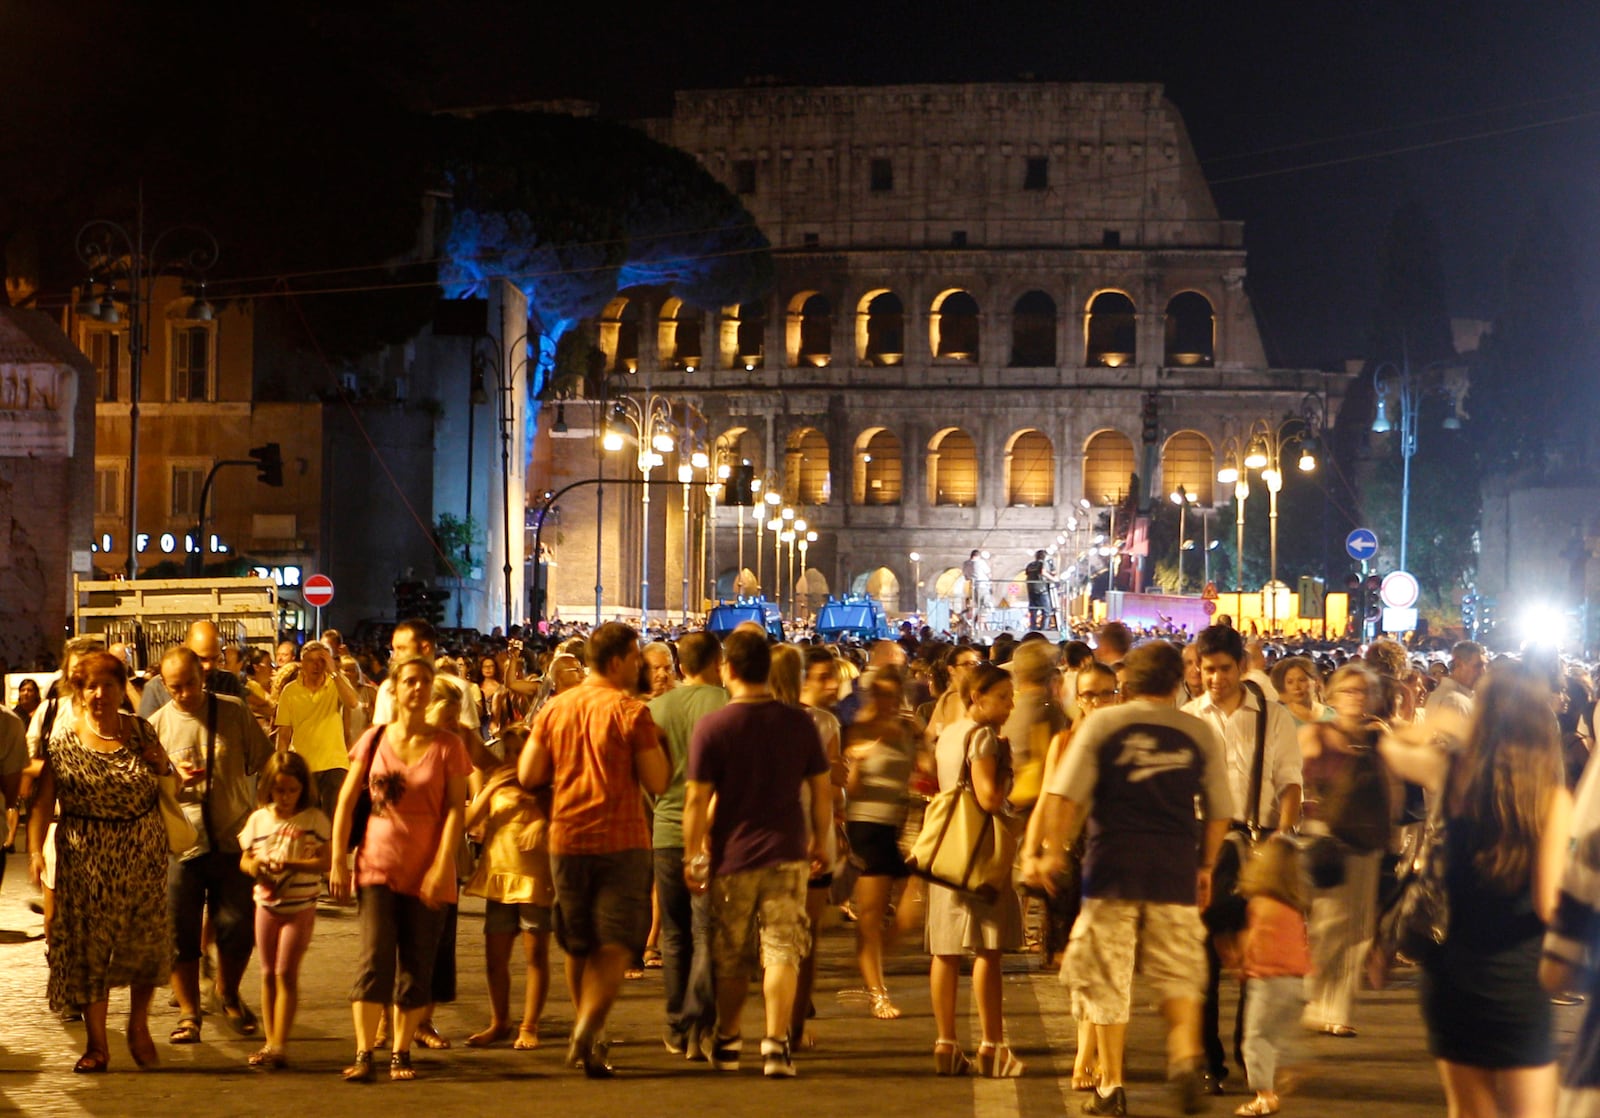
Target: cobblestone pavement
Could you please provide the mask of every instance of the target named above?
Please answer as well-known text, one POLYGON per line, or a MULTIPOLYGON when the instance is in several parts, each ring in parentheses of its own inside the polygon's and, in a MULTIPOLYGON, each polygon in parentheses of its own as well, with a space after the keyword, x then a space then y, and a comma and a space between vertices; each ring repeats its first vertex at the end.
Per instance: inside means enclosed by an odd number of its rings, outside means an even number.
MULTIPOLYGON (((871 1019, 853 962, 853 938, 847 925, 823 932, 814 1051, 799 1054, 797 1080, 765 1082, 753 1039, 742 1072, 722 1075, 663 1051, 658 970, 627 984, 612 1020, 617 1080, 595 1084, 560 1066, 572 1014, 558 973, 543 1024, 546 1047, 534 1052, 465 1049, 460 1040, 488 1020, 480 955, 481 906, 467 897, 460 924, 461 998, 437 1011, 438 1026, 457 1043, 450 1052, 417 1052, 418 1081, 390 1084, 381 1072, 373 1085, 345 1085, 336 1074, 353 1050, 346 995, 358 945, 354 911, 322 911, 304 969, 301 1010, 287 1070, 268 1074, 247 1069, 244 1061, 260 1041, 236 1037, 215 1017, 206 1018, 203 1044, 182 1048, 165 1043, 177 1014, 159 994, 152 1024, 162 1056, 159 1069, 136 1071, 119 1032, 127 994, 112 999, 112 1072, 80 1078, 69 1071, 83 1044, 82 1026, 61 1024, 44 1007, 45 959, 38 917, 29 911, 25 863, 12 857, 0 901, 0 1112, 34 1115, 312 1115, 324 1118, 404 1107, 407 1112, 470 1118, 525 1105, 570 1117, 717 1113, 924 1116, 932 1112, 997 1118, 1078 1113, 1069 1078, 1076 1031, 1060 984, 1022 955, 1008 961, 1005 994, 1009 1033, 1029 1073, 1016 1081, 934 1078, 925 958, 918 943, 905 944, 890 965, 890 990, 905 1014, 898 1022, 871 1019)), ((1443 1113, 1443 1101, 1410 989, 1364 994, 1353 1040, 1306 1036, 1301 1061, 1307 1080, 1283 1111, 1322 1118, 1402 1118, 1443 1113)), ((1130 1112, 1153 1115, 1173 1113, 1162 1089, 1161 1025, 1153 1007, 1141 999, 1130 1028, 1128 1066, 1130 1112)), ((1212 1114, 1228 1114, 1246 1098, 1237 1090, 1213 1104, 1212 1114)), ((1570 1032, 1581 1010, 1559 1010, 1563 1031, 1570 1032)), ((244 987, 252 1007, 259 1001, 253 968, 244 987)), ((967 1049, 974 1047, 975 1019, 963 1031, 967 1049)))

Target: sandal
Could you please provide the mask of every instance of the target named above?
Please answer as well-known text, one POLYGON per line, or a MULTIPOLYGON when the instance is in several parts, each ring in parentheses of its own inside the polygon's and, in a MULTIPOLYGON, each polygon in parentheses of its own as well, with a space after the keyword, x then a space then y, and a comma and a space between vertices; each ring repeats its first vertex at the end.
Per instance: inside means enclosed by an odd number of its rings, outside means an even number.
POLYGON ((184 1016, 179 1018, 177 1026, 172 1030, 169 1036, 169 1043, 176 1045, 199 1044, 202 1038, 201 1031, 202 1022, 198 1017, 184 1016))
POLYGON ((958 1076, 967 1074, 972 1063, 960 1048, 957 1040, 939 1039, 934 1046, 935 1074, 941 1076, 958 1076))
POLYGON ((1325 1024, 1320 1030, 1323 1035, 1339 1038, 1353 1038, 1358 1035, 1356 1030, 1351 1026, 1340 1024, 1325 1024))
POLYGON ((663 966, 663 956, 659 949, 655 948, 646 948, 643 955, 643 964, 645 969, 661 969, 663 966))
POLYGON ((531 1051, 541 1047, 541 1042, 537 1029, 520 1028, 517 1037, 512 1046, 513 1050, 522 1051, 531 1051))
POLYGON ((883 987, 877 987, 868 989, 872 1014, 876 1019, 889 1020, 898 1019, 901 1015, 901 1011, 891 1003, 887 989, 883 987))
POLYGON ((416 1078, 409 1051, 394 1051, 390 1057, 389 1076, 392 1081, 410 1081, 416 1078))
POLYGON ((287 1066, 287 1060, 283 1053, 268 1047, 264 1047, 248 1057, 247 1062, 248 1066, 265 1070, 274 1070, 283 1068, 287 1066))
POLYGON ((357 1052, 353 1063, 342 1070, 342 1078, 348 1082, 370 1082, 373 1076, 373 1054, 370 1049, 357 1052))
POLYGON ((1265 1095, 1259 1095, 1254 1099, 1242 1105, 1235 1110, 1234 1114, 1243 1118, 1253 1118, 1259 1116, 1274 1115, 1278 1113, 1280 1108, 1278 1098, 1276 1094, 1269 1093, 1265 1095))
POLYGON ((1098 1085, 1098 1074, 1088 1073, 1083 1075, 1073 1075, 1071 1079, 1071 1089, 1076 1092, 1094 1091, 1098 1085))
POLYGON ((1022 1076, 1026 1069, 1026 1065, 1015 1057, 1008 1044, 995 1045, 991 1042, 983 1042, 976 1053, 976 1064, 979 1076, 987 1078, 1013 1078, 1022 1076))
POLYGON ((240 997, 236 996, 230 999, 224 999, 221 1003, 223 1017, 227 1025, 240 1036, 252 1036, 257 1033, 259 1026, 258 1019, 240 997))
POLYGON ((417 1027, 413 1036, 414 1043, 431 1050, 445 1050, 451 1048, 451 1041, 438 1032, 430 1019, 417 1027))
POLYGON ((73 1067, 73 1072, 79 1074, 105 1073, 109 1063, 109 1055, 105 1052, 91 1049, 83 1054, 76 1062, 73 1067))

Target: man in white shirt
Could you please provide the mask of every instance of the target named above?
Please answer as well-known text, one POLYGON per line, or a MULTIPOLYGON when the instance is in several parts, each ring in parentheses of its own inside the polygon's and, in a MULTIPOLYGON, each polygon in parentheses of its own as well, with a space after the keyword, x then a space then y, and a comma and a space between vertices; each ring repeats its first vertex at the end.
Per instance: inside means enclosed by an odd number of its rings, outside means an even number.
MULTIPOLYGON (((391 663, 414 657, 420 657, 432 662, 437 654, 437 635, 433 625, 424 619, 408 619, 398 623, 391 634, 391 663)), ((465 690, 465 681, 456 676, 440 675, 435 678, 455 687, 463 694, 460 709, 460 723, 462 727, 477 730, 480 724, 478 707, 465 690)), ((372 725, 382 725, 394 721, 394 688, 392 682, 385 679, 379 687, 371 721, 372 725)))
MULTIPOLYGON (((1282 704, 1268 700, 1245 687, 1246 652, 1242 636, 1229 626, 1215 625, 1203 629, 1194 642, 1200 665, 1203 693, 1182 708, 1208 723, 1222 740, 1228 780, 1234 804, 1233 823, 1239 828, 1254 820, 1262 829, 1290 830, 1299 824, 1302 790, 1302 759, 1293 718, 1282 704), (1266 719, 1260 799, 1252 812, 1248 801, 1260 719, 1266 719)), ((1219 1094, 1227 1069, 1218 1030, 1218 989, 1221 961, 1211 940, 1207 944, 1210 977, 1202 1027, 1213 1089, 1219 1094)), ((1243 996, 1235 1029, 1235 1059, 1241 1064, 1243 996)))
POLYGON ((1428 698, 1425 709, 1427 717, 1441 709, 1453 711, 1470 723, 1474 707, 1474 689, 1487 669, 1486 653, 1482 645, 1469 639, 1455 643, 1451 650, 1450 672, 1428 698))

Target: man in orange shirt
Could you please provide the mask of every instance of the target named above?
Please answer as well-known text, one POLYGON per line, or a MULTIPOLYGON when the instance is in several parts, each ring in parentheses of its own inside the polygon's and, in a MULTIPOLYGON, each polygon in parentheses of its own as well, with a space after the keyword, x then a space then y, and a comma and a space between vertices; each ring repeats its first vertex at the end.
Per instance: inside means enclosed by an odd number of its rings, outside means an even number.
POLYGON ((529 744, 519 760, 519 779, 525 788, 551 787, 552 794, 549 839, 557 901, 557 937, 565 953, 568 983, 579 1008, 567 1060, 595 1079, 612 1075, 601 1033, 629 961, 642 951, 649 932, 653 873, 652 837, 644 816, 642 791, 657 796, 666 790, 671 776, 670 761, 645 703, 631 692, 643 664, 636 631, 616 621, 596 628, 585 645, 590 673, 583 683, 551 698, 534 718, 529 744))

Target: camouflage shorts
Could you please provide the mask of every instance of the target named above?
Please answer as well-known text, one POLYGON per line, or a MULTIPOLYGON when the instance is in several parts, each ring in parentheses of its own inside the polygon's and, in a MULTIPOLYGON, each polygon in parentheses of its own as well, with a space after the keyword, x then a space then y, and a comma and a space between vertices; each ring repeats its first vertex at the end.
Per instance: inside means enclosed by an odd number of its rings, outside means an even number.
POLYGON ((798 967, 810 950, 811 938, 805 904, 810 868, 807 862, 797 860, 716 877, 711 882, 712 956, 717 975, 732 976, 750 972, 757 960, 757 945, 761 967, 787 965, 798 967))

